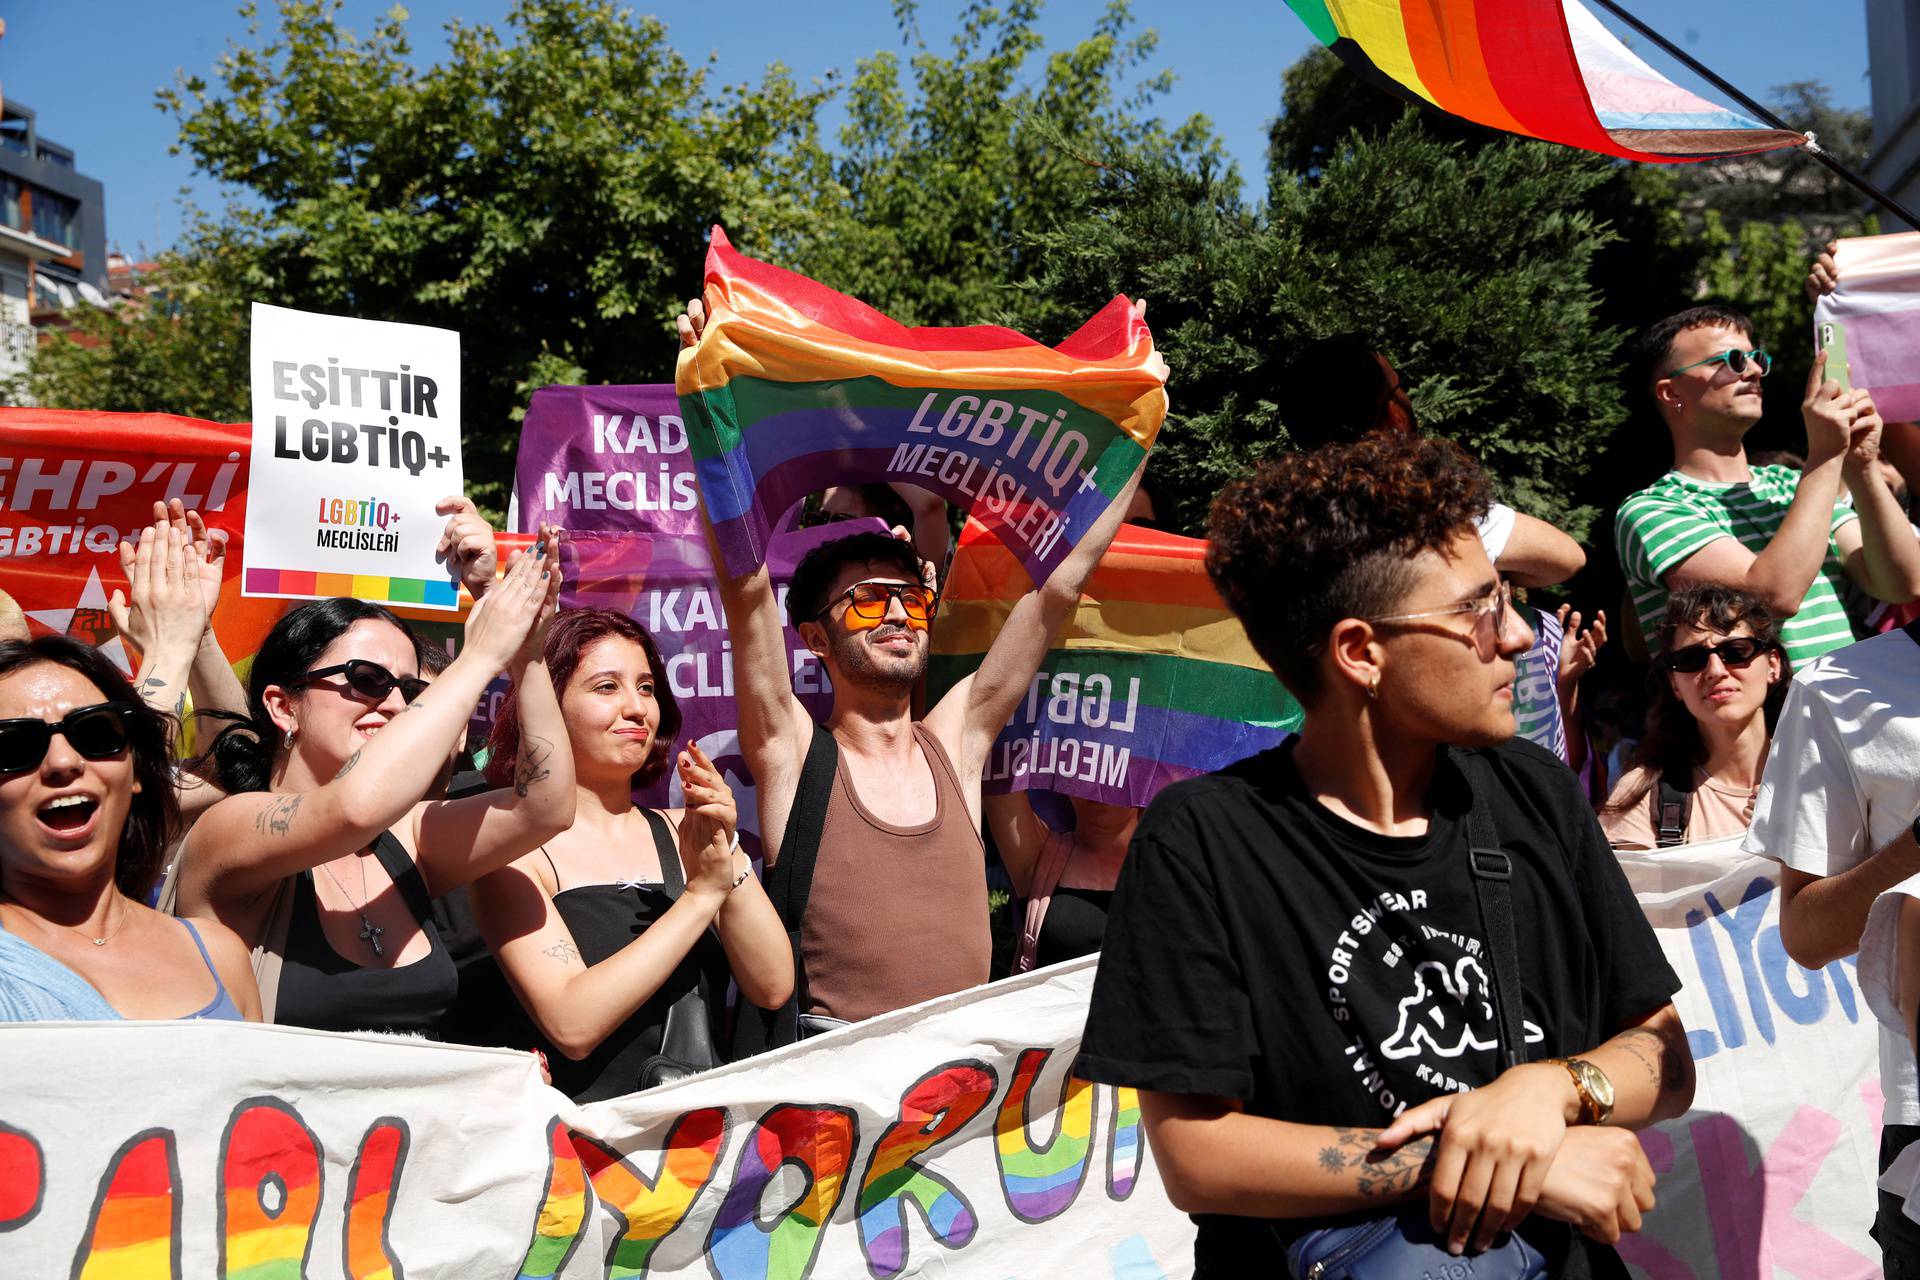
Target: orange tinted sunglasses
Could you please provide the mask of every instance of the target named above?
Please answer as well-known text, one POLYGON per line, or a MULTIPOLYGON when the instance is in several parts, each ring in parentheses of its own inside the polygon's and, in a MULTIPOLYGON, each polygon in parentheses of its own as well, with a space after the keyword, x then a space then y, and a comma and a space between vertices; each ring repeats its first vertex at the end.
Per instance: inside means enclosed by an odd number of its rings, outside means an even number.
POLYGON ((926 630, 937 611, 933 592, 922 584, 869 582, 859 582, 833 597, 814 619, 824 617, 842 598, 848 602, 845 620, 848 630, 857 632, 874 629, 884 621, 893 600, 898 599, 905 613, 908 626, 916 630, 926 630))

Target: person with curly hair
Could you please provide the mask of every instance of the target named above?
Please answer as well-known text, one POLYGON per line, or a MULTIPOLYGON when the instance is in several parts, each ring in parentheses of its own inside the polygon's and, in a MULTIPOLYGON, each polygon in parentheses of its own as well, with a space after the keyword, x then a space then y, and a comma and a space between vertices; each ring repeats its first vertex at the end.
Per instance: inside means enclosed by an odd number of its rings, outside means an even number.
POLYGON ((1779 626, 1767 602, 1749 592, 1713 584, 1682 589, 1671 596, 1657 638, 1661 653, 1651 677, 1652 705, 1651 728, 1598 816, 1615 849, 1644 850, 1743 835, 1751 822, 1772 731, 1785 698, 1790 667, 1779 638, 1779 626))
POLYGON ((1632 1131, 1686 1111, 1694 1086, 1673 974, 1572 774, 1551 754, 1514 736, 1514 659, 1533 642, 1473 528, 1490 501, 1487 478, 1456 445, 1434 439, 1379 436, 1269 461, 1219 494, 1211 513, 1207 570, 1258 651, 1305 710, 1298 737, 1219 772, 1167 786, 1144 814, 1119 878, 1076 1074, 1138 1089, 1149 1141, 1172 1201, 1196 1217, 1196 1275, 1276 1274, 1275 1242, 1285 1245, 1294 1274, 1359 1214, 1394 1219, 1393 1238, 1436 1272, 1461 1252, 1532 1251, 1537 1274, 1625 1276, 1613 1244, 1651 1208, 1653 1176, 1632 1131))

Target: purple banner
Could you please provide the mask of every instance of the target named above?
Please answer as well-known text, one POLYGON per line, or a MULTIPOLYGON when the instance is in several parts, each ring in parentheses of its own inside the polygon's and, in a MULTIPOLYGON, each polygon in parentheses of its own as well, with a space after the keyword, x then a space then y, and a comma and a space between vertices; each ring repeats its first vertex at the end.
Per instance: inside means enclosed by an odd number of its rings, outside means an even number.
POLYGON ((523 426, 517 456, 513 528, 532 533, 545 521, 575 532, 699 534, 698 495, 692 455, 672 384, 652 385, 547 386, 534 391, 523 426))

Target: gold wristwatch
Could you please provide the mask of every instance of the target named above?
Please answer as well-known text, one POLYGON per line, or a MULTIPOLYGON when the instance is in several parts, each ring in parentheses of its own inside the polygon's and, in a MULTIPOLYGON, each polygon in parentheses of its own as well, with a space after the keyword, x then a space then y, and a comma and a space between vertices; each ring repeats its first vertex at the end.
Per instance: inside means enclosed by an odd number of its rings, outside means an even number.
POLYGON ((1611 1081, 1597 1066, 1586 1060, 1578 1058, 1557 1058, 1548 1060, 1566 1068, 1570 1074, 1581 1102, 1580 1124, 1605 1124, 1610 1118, 1615 1106, 1615 1093, 1611 1081))

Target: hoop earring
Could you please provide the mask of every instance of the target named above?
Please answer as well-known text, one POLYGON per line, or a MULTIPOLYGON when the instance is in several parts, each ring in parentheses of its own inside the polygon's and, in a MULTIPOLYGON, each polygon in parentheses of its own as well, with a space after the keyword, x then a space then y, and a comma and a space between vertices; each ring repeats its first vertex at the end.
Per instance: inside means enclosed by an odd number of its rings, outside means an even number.
POLYGON ((290 750, 294 744, 297 732, 295 728, 289 727, 285 732, 283 742, 285 748, 290 750))

